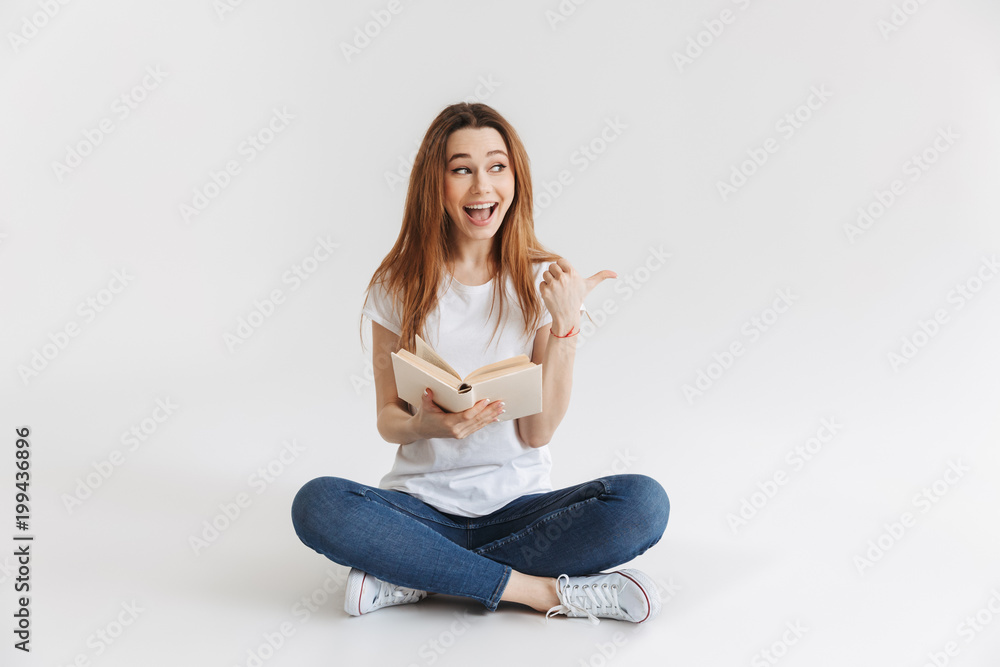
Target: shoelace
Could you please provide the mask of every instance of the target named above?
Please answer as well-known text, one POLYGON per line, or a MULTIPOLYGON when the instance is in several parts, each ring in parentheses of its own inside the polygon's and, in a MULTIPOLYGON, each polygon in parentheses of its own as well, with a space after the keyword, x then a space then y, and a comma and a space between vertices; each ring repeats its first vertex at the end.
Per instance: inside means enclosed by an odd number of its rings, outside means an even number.
POLYGON ((380 589, 378 597, 379 605, 392 604, 399 604, 415 602, 421 599, 427 593, 417 590, 394 585, 380 580, 380 589))
POLYGON ((578 615, 585 615, 590 619, 591 623, 596 625, 600 622, 595 614, 590 611, 592 609, 606 617, 624 617, 619 605, 617 584, 608 584, 594 585, 588 584, 569 586, 569 576, 564 574, 558 577, 558 596, 561 604, 550 609, 546 614, 546 620, 552 615, 562 613, 569 615, 574 612, 578 615))

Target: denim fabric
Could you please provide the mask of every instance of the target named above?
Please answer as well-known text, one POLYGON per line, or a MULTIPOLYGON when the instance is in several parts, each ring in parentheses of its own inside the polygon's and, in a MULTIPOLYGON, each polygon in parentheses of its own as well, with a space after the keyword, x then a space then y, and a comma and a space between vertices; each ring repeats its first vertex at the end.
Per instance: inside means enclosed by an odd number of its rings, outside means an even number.
POLYGON ((483 603, 490 611, 495 611, 513 570, 530 575, 553 577, 596 573, 629 561, 657 543, 665 530, 669 513, 669 500, 661 485, 648 476, 633 474, 607 476, 559 490, 522 496, 496 511, 483 517, 466 517, 443 513, 404 492, 382 489, 335 477, 319 477, 305 484, 296 495, 291 510, 294 529, 303 543, 340 565, 357 568, 390 583, 414 589, 473 598, 483 603))

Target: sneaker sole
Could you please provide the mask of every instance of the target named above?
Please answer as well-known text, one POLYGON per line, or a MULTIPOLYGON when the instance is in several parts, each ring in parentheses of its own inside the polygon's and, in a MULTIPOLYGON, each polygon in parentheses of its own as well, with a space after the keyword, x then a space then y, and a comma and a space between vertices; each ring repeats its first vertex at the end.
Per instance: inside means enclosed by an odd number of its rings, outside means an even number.
POLYGON ((354 616, 360 616, 361 595, 367 574, 353 567, 349 573, 346 584, 345 603, 344 609, 347 614, 354 616))
POLYGON ((653 618, 658 614, 662 606, 658 590, 653 582, 646 574, 639 570, 635 569, 624 569, 616 572, 631 580, 642 590, 647 600, 648 612, 645 618, 635 622, 641 623, 653 618))

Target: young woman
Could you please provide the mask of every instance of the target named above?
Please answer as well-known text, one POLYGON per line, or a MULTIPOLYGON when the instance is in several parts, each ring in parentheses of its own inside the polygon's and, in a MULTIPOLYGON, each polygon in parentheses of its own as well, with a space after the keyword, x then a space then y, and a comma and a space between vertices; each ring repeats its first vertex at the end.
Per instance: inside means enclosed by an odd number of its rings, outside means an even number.
POLYGON ((376 487, 336 477, 318 477, 302 487, 292 503, 293 525, 303 543, 331 560, 350 568, 344 609, 356 616, 391 605, 416 602, 431 592, 471 597, 494 612, 500 601, 516 602, 548 614, 642 622, 655 616, 661 604, 656 586, 638 569, 600 573, 634 558, 660 541, 669 515, 668 497, 656 480, 637 474, 613 475, 554 491, 551 485, 549 443, 568 408, 583 299, 601 280, 618 277, 605 269, 584 280, 567 260, 544 249, 533 232, 530 162, 519 137, 505 119, 487 105, 462 103, 446 107, 432 123, 421 144, 412 169, 400 235, 369 282, 362 314, 371 318, 378 431, 384 440, 399 445, 393 468, 376 487), (462 375, 486 364, 524 354, 542 366, 543 412, 503 421, 504 396, 482 400, 463 412, 450 414, 436 405, 429 387, 418 406, 399 399, 389 352, 413 348, 418 334, 462 375))

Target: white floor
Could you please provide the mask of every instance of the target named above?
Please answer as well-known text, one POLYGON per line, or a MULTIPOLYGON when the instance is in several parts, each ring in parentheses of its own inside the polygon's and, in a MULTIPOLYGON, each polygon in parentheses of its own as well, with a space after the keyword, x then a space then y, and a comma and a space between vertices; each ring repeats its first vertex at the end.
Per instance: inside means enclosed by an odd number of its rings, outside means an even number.
MULTIPOLYGON (((276 379, 267 385, 273 408, 265 415, 253 410, 253 390, 242 401, 212 397, 210 382, 189 393, 171 419, 70 514, 59 500, 94 463, 65 449, 57 459, 50 443, 70 442, 116 405, 134 403, 120 387, 99 397, 42 392, 40 406, 60 405, 60 421, 45 407, 36 412, 32 445, 37 469, 32 601, 34 653, 9 663, 69 665, 79 656, 95 665, 255 665, 251 651, 268 665, 377 664, 419 665, 510 664, 532 654, 531 664, 596 665, 659 661, 680 664, 766 664, 765 649, 789 665, 919 665, 954 641, 956 666, 993 665, 1000 654, 1000 580, 998 572, 996 435, 969 433, 996 420, 969 404, 965 428, 945 417, 958 407, 942 395, 933 410, 926 403, 906 405, 862 391, 813 419, 777 406, 757 415, 758 406, 721 405, 677 417, 667 436, 653 437, 648 426, 632 422, 615 452, 599 446, 579 416, 620 401, 580 389, 554 452, 560 485, 610 472, 642 472, 660 479, 672 499, 672 516, 662 541, 632 563, 658 581, 665 602, 661 615, 640 627, 610 620, 593 627, 584 619, 550 618, 513 604, 489 614, 476 602, 442 596, 356 618, 342 611, 346 571, 300 544, 291 529, 287 510, 298 485, 320 473, 372 480, 391 459, 391 446, 359 433, 332 439, 334 416, 317 404, 313 390, 276 379), (829 413, 844 427, 800 472, 784 462, 784 452, 805 441, 829 413), (779 468, 789 478, 736 535, 726 518, 779 468), (280 433, 293 437, 303 452, 259 494, 246 479, 282 451, 280 433), (213 519, 242 492, 251 499, 230 526, 196 552, 189 540, 213 519), (912 498, 946 476, 957 483, 938 482, 939 500, 925 512, 912 498), (879 536, 907 510, 915 519, 898 540, 879 536), (870 566, 855 563, 879 539, 890 548, 870 566), (373 449, 362 459, 340 456, 345 442, 373 449), (969 469, 961 478, 947 473, 949 460, 969 469), (238 442, 247 442, 244 462, 230 459, 238 442)), ((597 369, 586 359, 579 362, 580 387, 597 369)), ((744 392, 735 373, 726 391, 744 392)), ((777 399, 793 401, 791 391, 775 390, 777 399)), ((361 411, 371 396, 353 398, 361 411)), ((911 391, 935 391, 918 382, 911 391)), ((972 392, 950 400, 973 401, 972 392)))

